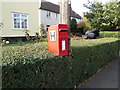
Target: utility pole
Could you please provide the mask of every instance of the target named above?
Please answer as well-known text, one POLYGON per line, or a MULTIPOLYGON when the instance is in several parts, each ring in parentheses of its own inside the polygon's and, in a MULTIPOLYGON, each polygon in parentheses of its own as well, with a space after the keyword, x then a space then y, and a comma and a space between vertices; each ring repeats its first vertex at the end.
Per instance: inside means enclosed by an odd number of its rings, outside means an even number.
POLYGON ((71 16, 70 18, 71 12, 71 0, 61 0, 60 3, 60 22, 58 23, 63 24, 67 24, 68 26, 68 37, 69 35, 68 39, 69 37, 69 43, 68 41, 69 47, 68 47, 70 51, 70 22, 71 16))
POLYGON ((60 24, 68 24, 69 25, 70 18, 71 6, 71 1, 69 0, 61 0, 60 3, 60 24))

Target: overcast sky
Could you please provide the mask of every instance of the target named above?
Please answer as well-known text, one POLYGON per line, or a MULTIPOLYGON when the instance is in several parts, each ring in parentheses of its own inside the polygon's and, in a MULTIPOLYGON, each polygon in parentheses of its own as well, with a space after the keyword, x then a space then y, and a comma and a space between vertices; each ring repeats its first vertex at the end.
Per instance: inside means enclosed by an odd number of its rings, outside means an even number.
MULTIPOLYGON (((83 8, 83 4, 87 3, 89 1, 87 0, 71 0, 71 4, 72 8, 74 11, 82 16, 82 12, 84 12, 88 11, 88 9, 84 7, 83 8)), ((57 2, 61 0, 59 0, 46 0, 54 3, 59 3, 57 2)), ((97 0, 100 1, 103 3, 111 1, 112 0, 97 0)), ((97 1, 95 0, 88 0, 91 1, 97 1)), ((119 1, 120 1, 120 0, 117 0, 119 1)))

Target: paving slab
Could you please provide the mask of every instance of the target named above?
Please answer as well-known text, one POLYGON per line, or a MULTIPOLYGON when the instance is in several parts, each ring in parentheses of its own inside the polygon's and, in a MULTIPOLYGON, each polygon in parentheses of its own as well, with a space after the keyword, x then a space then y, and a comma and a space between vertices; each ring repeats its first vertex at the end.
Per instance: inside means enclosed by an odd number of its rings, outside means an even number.
POLYGON ((115 60, 117 61, 113 61, 110 65, 107 65, 109 66, 105 68, 96 74, 95 77, 94 77, 89 81, 80 87, 81 88, 118 88, 118 71, 119 69, 120 70, 119 68, 118 70, 118 65, 119 63, 120 65, 120 60, 115 60))

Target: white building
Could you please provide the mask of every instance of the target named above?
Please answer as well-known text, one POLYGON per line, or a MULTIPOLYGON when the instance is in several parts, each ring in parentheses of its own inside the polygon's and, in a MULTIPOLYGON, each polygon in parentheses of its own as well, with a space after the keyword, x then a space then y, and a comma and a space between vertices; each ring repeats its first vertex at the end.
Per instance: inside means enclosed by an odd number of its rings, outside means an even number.
MULTIPOLYGON (((0 31, 1 37, 10 38, 17 38, 15 37, 21 38, 19 37, 23 38, 25 37, 25 33, 24 30, 28 30, 29 31, 29 35, 31 36, 35 36, 35 33, 38 32, 39 32, 40 24, 43 24, 45 28, 46 31, 48 26, 49 28, 49 25, 54 25, 59 24, 59 6, 49 2, 43 1, 45 2, 43 2, 39 0, 36 1, 38 2, 0 2, 0 13, 3 13, 1 14, 0 15, 0 25, 3 24, 3 25, 4 26, 0 27, 0 31)), ((72 11, 72 12, 71 16, 79 19, 81 18, 78 14, 74 14, 76 13, 72 11)), ((17 0, 19 1, 21 0, 17 0)))
MULTIPOLYGON (((60 18, 59 20, 60 14, 59 13, 60 9, 59 11, 60 6, 47 1, 42 1, 44 2, 41 2, 39 13, 40 17, 39 22, 39 24, 43 24, 46 31, 47 29, 50 25, 54 25, 59 24, 59 22, 60 18)), ((72 20, 74 17, 76 19, 78 23, 81 21, 81 16, 76 13, 72 10, 71 11, 71 15, 70 15, 72 20)))

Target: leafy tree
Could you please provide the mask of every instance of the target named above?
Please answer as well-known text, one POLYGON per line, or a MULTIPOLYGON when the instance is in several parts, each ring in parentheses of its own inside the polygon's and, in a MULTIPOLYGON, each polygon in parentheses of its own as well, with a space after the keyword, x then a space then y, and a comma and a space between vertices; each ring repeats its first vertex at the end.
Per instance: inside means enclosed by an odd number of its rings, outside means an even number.
POLYGON ((47 37, 47 32, 44 28, 44 24, 40 24, 40 36, 47 37))
POLYGON ((119 9, 120 5, 120 1, 112 1, 114 2, 109 2, 105 4, 103 4, 100 2, 95 2, 93 3, 89 2, 89 5, 83 5, 86 7, 91 10, 89 11, 91 12, 87 12, 85 15, 85 16, 91 24, 92 27, 99 30, 115 30, 119 28, 120 28, 120 11, 119 9))
POLYGON ((75 32, 77 28, 77 23, 76 19, 73 18, 70 23, 71 31, 71 32, 75 32))
POLYGON ((77 27, 78 28, 82 28, 83 29, 83 33, 84 33, 88 30, 94 30, 94 29, 91 25, 91 24, 86 17, 83 17, 83 21, 78 24, 77 27))
POLYGON ((77 28, 83 28, 84 24, 84 21, 81 21, 77 26, 77 28))

